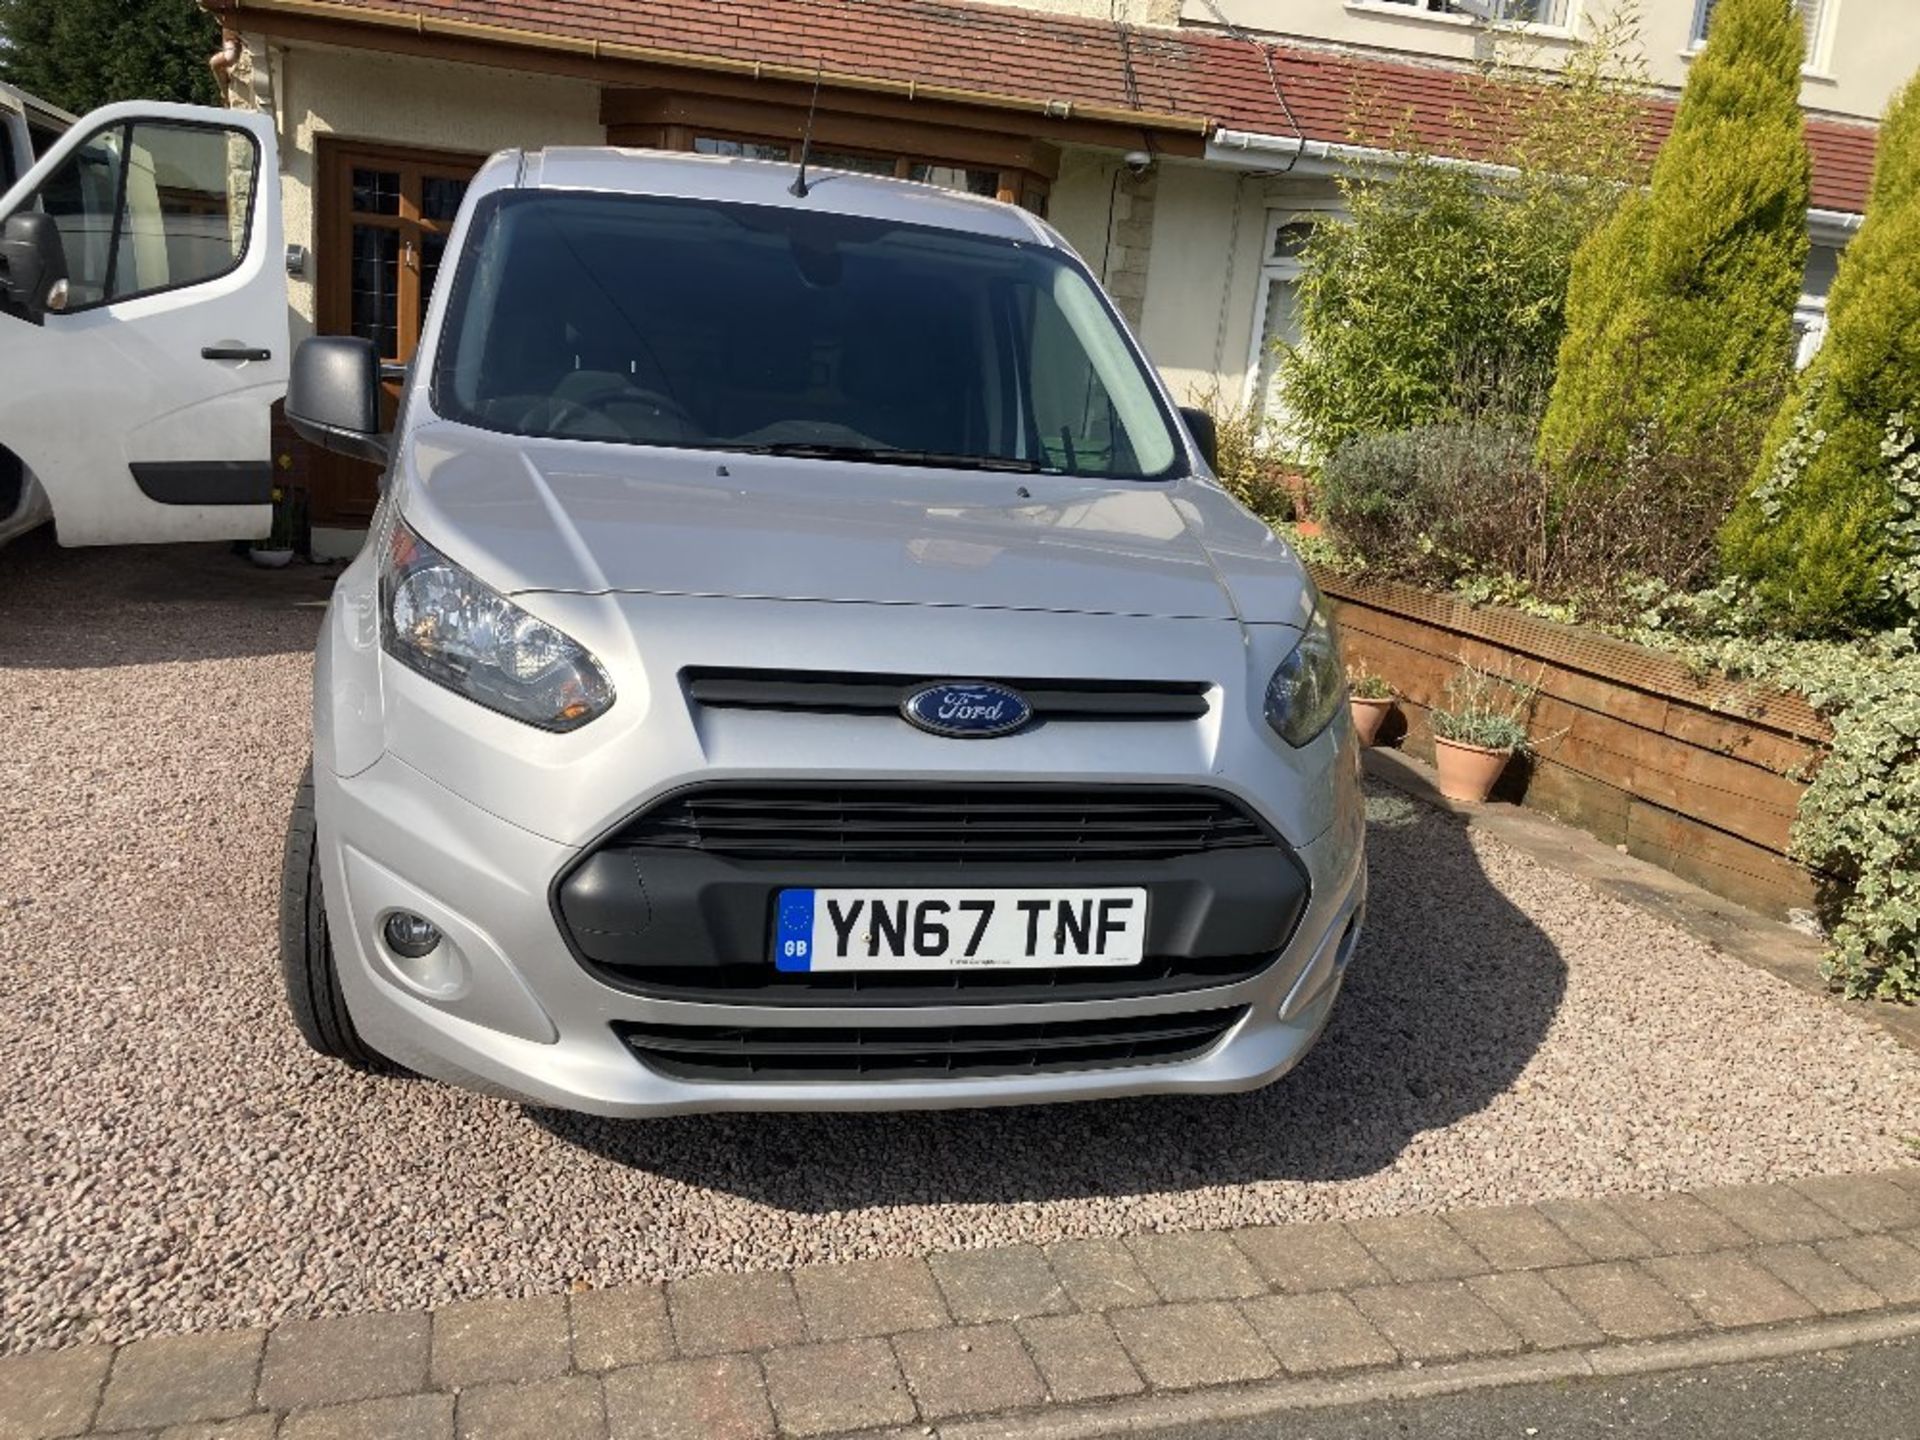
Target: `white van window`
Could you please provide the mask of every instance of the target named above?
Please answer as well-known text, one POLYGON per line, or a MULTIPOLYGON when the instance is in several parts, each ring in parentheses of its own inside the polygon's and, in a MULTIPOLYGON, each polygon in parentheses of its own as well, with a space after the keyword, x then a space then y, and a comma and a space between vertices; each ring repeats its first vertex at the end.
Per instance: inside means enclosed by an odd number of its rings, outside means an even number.
POLYGON ((114 126, 90 137, 44 184, 37 199, 59 227, 69 266, 69 311, 199 284, 232 272, 245 256, 258 170, 257 146, 246 132, 225 127, 141 122, 114 126))

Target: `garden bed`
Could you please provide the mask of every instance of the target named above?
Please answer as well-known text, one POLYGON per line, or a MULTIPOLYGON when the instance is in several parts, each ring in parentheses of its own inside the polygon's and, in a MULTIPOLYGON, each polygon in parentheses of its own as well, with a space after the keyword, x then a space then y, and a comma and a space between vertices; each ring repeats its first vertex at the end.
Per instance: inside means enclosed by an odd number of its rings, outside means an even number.
POLYGON ((1778 917, 1813 904, 1816 878, 1786 854, 1805 774, 1817 763, 1832 732, 1804 700, 1697 673, 1679 659, 1607 636, 1389 581, 1363 579, 1322 571, 1315 575, 1339 622, 1347 661, 1386 677, 1401 697, 1397 718, 1381 738, 1427 760, 1433 755, 1427 715, 1463 661, 1536 682, 1540 691, 1532 722, 1536 753, 1513 763, 1495 794, 1553 815, 1738 903, 1778 917))

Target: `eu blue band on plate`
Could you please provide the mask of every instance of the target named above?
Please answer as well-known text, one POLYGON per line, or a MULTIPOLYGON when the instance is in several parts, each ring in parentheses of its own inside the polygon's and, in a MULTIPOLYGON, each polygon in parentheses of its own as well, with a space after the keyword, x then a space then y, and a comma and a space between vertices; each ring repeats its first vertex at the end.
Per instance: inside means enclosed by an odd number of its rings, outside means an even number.
POLYGON ((774 949, 776 969, 782 972, 805 972, 812 968, 811 943, 812 939, 815 891, 809 889, 784 890, 779 895, 774 949))

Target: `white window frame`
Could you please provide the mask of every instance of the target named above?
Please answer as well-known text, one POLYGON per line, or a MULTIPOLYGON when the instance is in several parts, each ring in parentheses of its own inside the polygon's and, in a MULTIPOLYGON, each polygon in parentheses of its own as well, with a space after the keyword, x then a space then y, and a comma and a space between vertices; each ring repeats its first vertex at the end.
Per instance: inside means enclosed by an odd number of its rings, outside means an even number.
MULTIPOLYGON (((1561 20, 1554 22, 1487 20, 1465 13, 1428 9, 1426 0, 1345 0, 1345 8, 1353 12, 1391 17, 1413 22, 1462 27, 1469 27, 1493 24, 1507 30, 1550 37, 1570 37, 1575 33, 1584 0, 1560 0, 1565 12, 1561 20)), ((1487 3, 1498 5, 1503 0, 1487 0, 1487 3)))
MULTIPOLYGON (((1250 411, 1265 399, 1258 393, 1266 316, 1272 287, 1278 281, 1297 284, 1307 269, 1302 260, 1274 258, 1274 248, 1279 230, 1289 224, 1305 221, 1317 226, 1337 222, 1346 212, 1336 201, 1290 202, 1269 206, 1262 235, 1259 278, 1252 315, 1245 377, 1242 389, 1242 406, 1250 411)), ((1274 418, 1262 412, 1256 443, 1263 445, 1271 441, 1273 428, 1268 422, 1274 418)))
MULTIPOLYGON (((1805 6, 1810 3, 1819 6, 1803 65, 1803 74, 1825 75, 1831 39, 1834 29, 1834 16, 1842 0, 1787 0, 1793 7, 1804 14, 1805 6)), ((1687 47, 1683 53, 1690 57, 1699 53, 1706 43, 1706 27, 1712 0, 1695 0, 1687 47)))

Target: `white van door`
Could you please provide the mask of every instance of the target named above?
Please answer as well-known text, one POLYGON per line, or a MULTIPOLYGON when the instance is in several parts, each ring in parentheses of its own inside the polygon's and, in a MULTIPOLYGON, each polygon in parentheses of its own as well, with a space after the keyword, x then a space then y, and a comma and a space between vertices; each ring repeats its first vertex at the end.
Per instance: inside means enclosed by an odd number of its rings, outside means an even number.
POLYGON ((276 148, 270 119, 242 112, 135 101, 85 115, 0 201, 0 235, 14 216, 38 212, 54 220, 66 261, 66 281, 42 316, 9 305, 0 317, 0 443, 22 462, 50 502, 60 544, 75 545, 258 538, 271 527, 270 407, 286 392, 289 338, 276 148))

